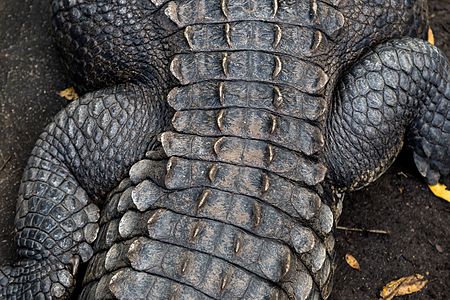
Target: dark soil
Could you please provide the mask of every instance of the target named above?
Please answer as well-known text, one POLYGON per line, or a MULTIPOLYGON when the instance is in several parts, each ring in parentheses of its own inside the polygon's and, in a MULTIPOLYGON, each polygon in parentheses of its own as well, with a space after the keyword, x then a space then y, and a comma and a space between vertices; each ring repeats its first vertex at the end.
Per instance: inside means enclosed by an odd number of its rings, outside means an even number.
MULTIPOLYGON (((342 230, 337 230, 337 268, 332 299, 376 299, 383 285, 393 279, 404 276, 419 273, 430 279, 428 286, 421 292, 402 299, 450 299, 450 204, 434 197, 418 175, 408 154, 404 152, 398 161, 383 177, 370 187, 352 194, 345 199, 343 214, 338 225, 345 227, 386 230, 389 234, 362 233, 342 230), (357 258, 361 266, 360 273, 347 266, 344 259, 346 252, 357 258)), ((0 1, 0 264, 14 260, 16 251, 13 242, 14 210, 19 181, 28 156, 39 134, 54 115, 68 102, 57 95, 57 92, 67 87, 69 82, 60 66, 57 54, 51 39, 49 1, 0 1)), ((450 57, 450 1, 435 0, 430 3, 430 17, 438 46, 450 57)))
MULTIPOLYGON (((337 265, 334 289, 331 299, 377 299, 380 291, 385 284, 397 278, 419 273, 431 280, 428 286, 421 292, 401 298, 405 299, 450 299, 450 204, 433 196, 418 174, 409 153, 402 153, 397 161, 386 174, 368 188, 352 193, 345 199, 343 213, 339 222, 339 226, 355 228, 378 229, 389 231, 389 235, 372 234, 338 230, 336 235, 337 255, 336 261, 337 265), (352 254, 360 262, 361 272, 351 269, 346 263, 344 257, 346 253, 352 254)), ((434 32, 436 43, 450 59, 450 0, 430 0, 430 21, 434 32)))

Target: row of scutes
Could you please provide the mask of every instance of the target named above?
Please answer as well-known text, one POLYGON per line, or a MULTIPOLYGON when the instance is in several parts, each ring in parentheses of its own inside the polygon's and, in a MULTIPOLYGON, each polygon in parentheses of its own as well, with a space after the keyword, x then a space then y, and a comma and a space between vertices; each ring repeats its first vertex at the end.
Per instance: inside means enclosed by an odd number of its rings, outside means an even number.
POLYGON ((328 36, 334 36, 344 27, 345 19, 341 12, 335 8, 331 4, 327 4, 323 1, 312 0, 308 1, 259 0, 252 1, 238 0, 198 0, 176 1, 161 1, 155 0, 151 2, 160 7, 164 6, 164 12, 166 16, 180 28, 195 24, 222 23, 239 21, 244 20, 257 20, 267 22, 281 23, 307 27, 316 28, 328 36))
POLYGON ((159 261, 152 263, 150 259, 155 251, 162 251, 159 256, 165 255, 166 247, 177 255, 168 263, 174 272, 162 274, 214 296, 241 292, 237 286, 249 275, 261 281, 261 289, 274 285, 279 286, 280 298, 287 295, 298 299, 325 296, 332 271, 332 261, 334 241, 332 237, 333 213, 320 197, 326 169, 318 157, 325 145, 321 128, 327 104, 323 93, 329 79, 323 67, 314 62, 314 57, 322 54, 327 48, 328 39, 343 27, 343 17, 333 7, 314 0, 310 3, 272 0, 243 1, 237 0, 193 0, 160 4, 166 15, 180 29, 176 40, 180 49, 172 58, 169 71, 181 84, 170 91, 166 100, 176 111, 172 120, 172 131, 163 133, 160 138, 165 154, 169 157, 164 180, 164 189, 150 181, 142 181, 131 194, 133 206, 140 212, 132 211, 124 215, 118 225, 118 233, 124 239, 142 236, 151 240, 136 239, 127 251, 126 256, 134 270, 158 272, 159 261), (220 274, 212 291, 191 279, 201 269, 206 278, 211 274, 220 274), (222 271, 213 271, 200 265, 205 254, 215 261, 212 265, 222 271), (139 250, 148 248, 151 257, 139 250), (144 223, 146 227, 129 225, 144 223))
MULTIPOLYGON (((84 284, 88 286, 108 274, 116 275, 123 267, 130 266, 136 271, 162 276, 199 289, 210 295, 230 295, 243 292, 236 283, 258 275, 253 280, 262 280, 260 289, 270 288, 264 280, 282 283, 284 287, 280 292, 294 288, 297 299, 306 299, 313 287, 314 282, 321 287, 327 284, 332 267, 328 252, 332 253, 334 241, 326 237, 324 242, 310 229, 281 214, 279 210, 247 196, 242 196, 213 189, 203 190, 199 188, 176 192, 151 192, 152 196, 161 193, 161 197, 148 197, 148 190, 162 190, 151 181, 145 180, 135 187, 130 187, 123 192, 113 196, 105 209, 127 211, 120 219, 114 219, 103 223, 95 246, 99 252, 90 263, 90 270, 84 284), (220 275, 214 282, 219 282, 212 292, 193 277, 200 275, 207 277, 220 275), (174 252, 178 253, 172 260, 160 259, 174 252), (218 267, 231 272, 218 272, 211 270, 218 267), (254 253, 254 251, 270 251, 270 255, 254 253), (211 255, 215 263, 203 260, 211 255), (192 198, 202 201, 202 205, 192 202, 192 198), (312 282, 309 273, 315 277, 312 282), (224 241, 217 245, 216 240, 224 241), (155 210, 149 207, 161 207, 155 210), (290 245, 294 251, 284 245, 290 245), (110 249, 101 253, 101 249, 110 249), (225 210, 217 210, 221 206, 225 210), (248 214, 247 218, 241 214, 248 214), (286 242, 280 244, 279 240, 286 242)), ((115 287, 116 282, 109 276, 109 289, 115 293, 121 292, 121 287, 115 287)), ((318 215, 313 217, 319 219, 324 218, 318 215)), ((319 232, 330 230, 322 228, 319 232)), ((261 289, 261 293, 269 293, 261 289)), ((101 289, 103 285, 95 287, 101 289)))

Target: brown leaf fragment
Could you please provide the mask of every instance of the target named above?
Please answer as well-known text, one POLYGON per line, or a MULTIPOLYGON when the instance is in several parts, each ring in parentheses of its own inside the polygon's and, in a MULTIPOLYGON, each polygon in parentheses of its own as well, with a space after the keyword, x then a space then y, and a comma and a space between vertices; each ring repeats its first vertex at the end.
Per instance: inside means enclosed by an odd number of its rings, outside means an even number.
POLYGON ((403 277, 396 280, 392 281, 385 285, 379 295, 385 300, 390 300, 397 296, 401 296, 410 294, 415 293, 421 290, 427 285, 428 281, 423 276, 419 274, 403 277))
POLYGON ((359 263, 356 259, 355 257, 350 254, 347 253, 345 256, 345 259, 348 265, 352 268, 356 270, 360 271, 360 267, 359 263))
POLYGON ((63 90, 58 93, 59 96, 63 97, 68 100, 71 101, 78 99, 79 97, 74 88, 75 87, 69 87, 63 90))
POLYGON ((435 45, 435 41, 433 31, 431 27, 431 25, 428 29, 428 42, 433 45, 435 45))

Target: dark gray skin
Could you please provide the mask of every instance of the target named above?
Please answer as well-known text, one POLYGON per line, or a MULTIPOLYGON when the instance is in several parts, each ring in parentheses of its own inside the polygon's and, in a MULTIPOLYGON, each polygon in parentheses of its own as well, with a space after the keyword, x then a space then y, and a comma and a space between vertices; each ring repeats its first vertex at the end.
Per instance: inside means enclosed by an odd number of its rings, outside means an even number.
POLYGON ((448 60, 434 47, 421 39, 427 29, 425 4, 421 1, 369 1, 313 1, 309 2, 256 0, 252 2, 214 1, 69 1, 52 1, 56 41, 68 70, 84 95, 58 114, 39 139, 26 168, 20 190, 16 220, 18 246, 22 258, 17 264, 0 268, 0 299, 32 299, 69 298, 78 282, 82 299, 176 299, 181 298, 326 299, 331 291, 334 249, 333 229, 341 208, 339 193, 364 186, 382 174, 396 156, 405 139, 414 152, 415 163, 430 185, 447 178, 450 165, 450 85, 448 60), (88 262, 86 271, 80 275, 80 264, 88 262))

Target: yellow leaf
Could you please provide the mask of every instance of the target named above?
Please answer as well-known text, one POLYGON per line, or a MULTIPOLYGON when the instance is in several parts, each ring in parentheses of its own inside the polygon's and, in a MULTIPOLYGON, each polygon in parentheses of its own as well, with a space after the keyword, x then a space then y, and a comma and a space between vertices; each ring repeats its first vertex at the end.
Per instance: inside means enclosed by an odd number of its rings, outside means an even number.
POLYGON ((405 277, 392 281, 385 285, 381 292, 380 291, 380 296, 385 300, 390 300, 397 296, 401 296, 411 294, 419 291, 423 289, 427 285, 428 281, 423 276, 419 274, 409 276, 405 277))
POLYGON ((429 27, 428 32, 428 42, 433 45, 435 44, 434 35, 431 27, 429 27))
POLYGON ((445 185, 439 183, 435 185, 429 185, 430 190, 431 190, 434 195, 449 202, 450 202, 450 192, 445 185))
POLYGON ((75 87, 69 87, 64 90, 59 92, 58 95, 65 98, 70 101, 78 99, 79 97, 74 88, 75 87))
POLYGON ((345 257, 345 259, 347 263, 350 267, 359 271, 360 271, 360 267, 359 263, 356 259, 355 257, 350 254, 346 254, 345 257))

